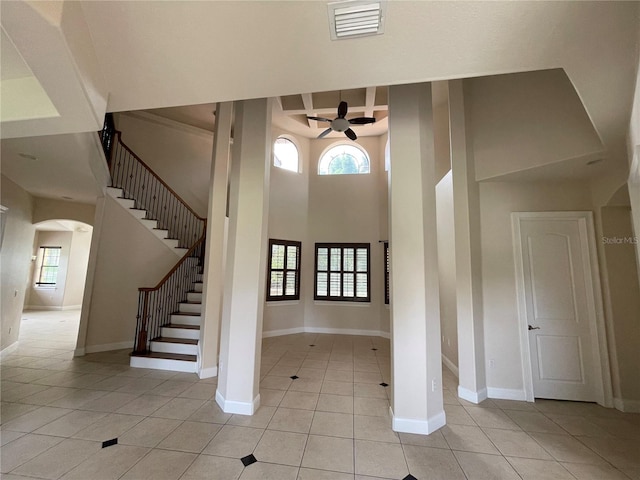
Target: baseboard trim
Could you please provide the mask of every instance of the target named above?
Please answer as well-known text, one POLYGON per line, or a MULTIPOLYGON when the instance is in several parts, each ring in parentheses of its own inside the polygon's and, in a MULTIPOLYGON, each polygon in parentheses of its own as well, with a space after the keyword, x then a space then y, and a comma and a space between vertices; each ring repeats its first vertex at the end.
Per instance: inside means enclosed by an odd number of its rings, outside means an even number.
POLYGON ((216 377, 218 374, 218 368, 216 365, 215 367, 201 368, 199 369, 198 374, 199 378, 202 379, 216 377))
POLYGON ((459 370, 457 366, 447 357, 443 354, 441 354, 442 359, 442 363, 454 374, 456 378, 459 378, 459 370))
POLYGON ((525 391, 517 389, 508 389, 491 387, 487 387, 487 392, 488 398, 501 399, 512 400, 525 401, 527 400, 525 391))
POLYGON ((80 347, 82 348, 76 348, 74 351, 74 357, 77 357, 84 356, 86 352, 84 347, 80 347))
POLYGON ((293 334, 304 333, 305 331, 304 327, 294 327, 294 328, 263 331, 263 338, 273 337, 293 334))
POLYGON ((333 334, 349 335, 362 336, 378 336, 383 337, 385 332, 377 331, 373 330, 351 329, 332 328, 318 327, 314 327, 304 326, 305 333, 333 334))
POLYGON ((226 400, 218 389, 216 392, 216 402, 225 413, 228 413, 244 415, 253 415, 260 405, 260 394, 257 395, 252 402, 242 402, 226 400))
POLYGON ((488 389, 484 388, 476 392, 468 389, 458 384, 458 396, 463 399, 473 403, 478 404, 487 399, 487 390, 488 389))
POLYGON ((636 400, 630 400, 618 398, 613 398, 614 407, 618 410, 627 413, 640 413, 640 401, 636 400))
POLYGON ((4 358, 12 353, 17 350, 18 346, 18 341, 16 341, 4 348, 0 353, 0 358, 4 358))
POLYGON ((392 429, 397 432, 428 435, 443 427, 446 423, 446 416, 444 411, 441 412, 431 417, 426 420, 410 419, 396 417, 390 406, 390 411, 392 418, 392 429))
POLYGON ((391 334, 388 332, 369 330, 332 328, 303 326, 305 327, 297 327, 286 329, 282 329, 263 331, 262 337, 264 338, 303 333, 335 334, 365 336, 377 336, 389 339, 391 334))
POLYGON ((82 305, 57 306, 56 306, 31 305, 26 305, 23 311, 58 311, 77 310, 81 310, 82 305))
POLYGON ((84 348, 84 354, 104 352, 104 351, 121 350, 119 349, 133 348, 135 342, 131 341, 122 342, 106 344, 86 346, 84 348))

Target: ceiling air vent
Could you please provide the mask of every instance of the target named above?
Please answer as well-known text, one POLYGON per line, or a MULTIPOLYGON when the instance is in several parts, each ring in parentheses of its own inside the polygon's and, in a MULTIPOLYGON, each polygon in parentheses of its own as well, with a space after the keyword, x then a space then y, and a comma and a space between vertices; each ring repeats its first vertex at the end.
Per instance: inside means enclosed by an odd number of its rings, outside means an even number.
POLYGON ((331 38, 333 40, 370 35, 382 34, 384 30, 384 25, 386 10, 386 1, 356 0, 337 2, 328 4, 331 38))

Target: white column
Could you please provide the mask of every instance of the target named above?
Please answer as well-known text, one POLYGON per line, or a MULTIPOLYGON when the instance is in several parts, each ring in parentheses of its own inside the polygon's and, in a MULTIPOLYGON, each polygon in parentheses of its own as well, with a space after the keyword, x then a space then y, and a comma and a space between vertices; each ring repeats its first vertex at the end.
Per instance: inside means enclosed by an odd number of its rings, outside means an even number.
POLYGON ((389 87, 389 128, 391 160, 390 173, 390 219, 391 297, 392 403, 393 430, 401 432, 429 434, 446 424, 443 406, 440 334, 439 287, 436 228, 435 159, 433 137, 431 84, 414 84, 389 87))
POLYGON ((219 376, 216 401, 225 412, 252 415, 260 405, 259 386, 262 327, 266 277, 269 177, 271 151, 271 102, 268 98, 238 102, 236 108, 232 157, 229 222, 220 348, 219 376))
POLYGON ((475 168, 471 144, 467 144, 462 80, 449 81, 449 110, 451 155, 454 207, 457 315, 459 380, 458 393, 459 397, 474 403, 479 403, 487 398, 484 347, 482 289, 480 211, 479 185, 475 178, 475 168))
POLYGON ((233 102, 217 103, 211 168, 205 255, 203 270, 203 283, 202 319, 199 346, 199 357, 200 363, 198 371, 200 378, 216 377, 218 370, 219 334, 221 321, 224 280, 224 268, 226 237, 226 223, 227 189, 229 178, 230 142, 233 102))

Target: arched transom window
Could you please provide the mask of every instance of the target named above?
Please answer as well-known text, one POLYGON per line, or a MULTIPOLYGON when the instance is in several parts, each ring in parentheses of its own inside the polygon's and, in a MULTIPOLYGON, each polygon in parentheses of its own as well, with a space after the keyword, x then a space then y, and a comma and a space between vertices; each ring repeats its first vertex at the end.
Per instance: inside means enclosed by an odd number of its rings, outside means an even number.
POLYGON ((320 158, 318 169, 318 175, 360 174, 366 174, 370 173, 370 162, 367 153, 362 149, 350 144, 341 144, 333 147, 326 151, 320 158))
POLYGON ((278 137, 274 143, 274 166, 299 173, 299 153, 295 144, 290 140, 284 137, 278 137))

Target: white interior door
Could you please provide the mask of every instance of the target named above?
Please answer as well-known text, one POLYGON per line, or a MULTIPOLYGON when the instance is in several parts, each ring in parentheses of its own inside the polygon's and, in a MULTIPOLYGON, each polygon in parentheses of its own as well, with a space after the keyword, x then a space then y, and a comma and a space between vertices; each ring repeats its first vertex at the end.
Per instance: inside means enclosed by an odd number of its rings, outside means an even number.
POLYGON ((592 294, 588 240, 583 218, 519 218, 521 261, 524 299, 534 397, 541 398, 586 401, 596 401, 598 397, 594 354, 595 336, 595 307, 592 294))

